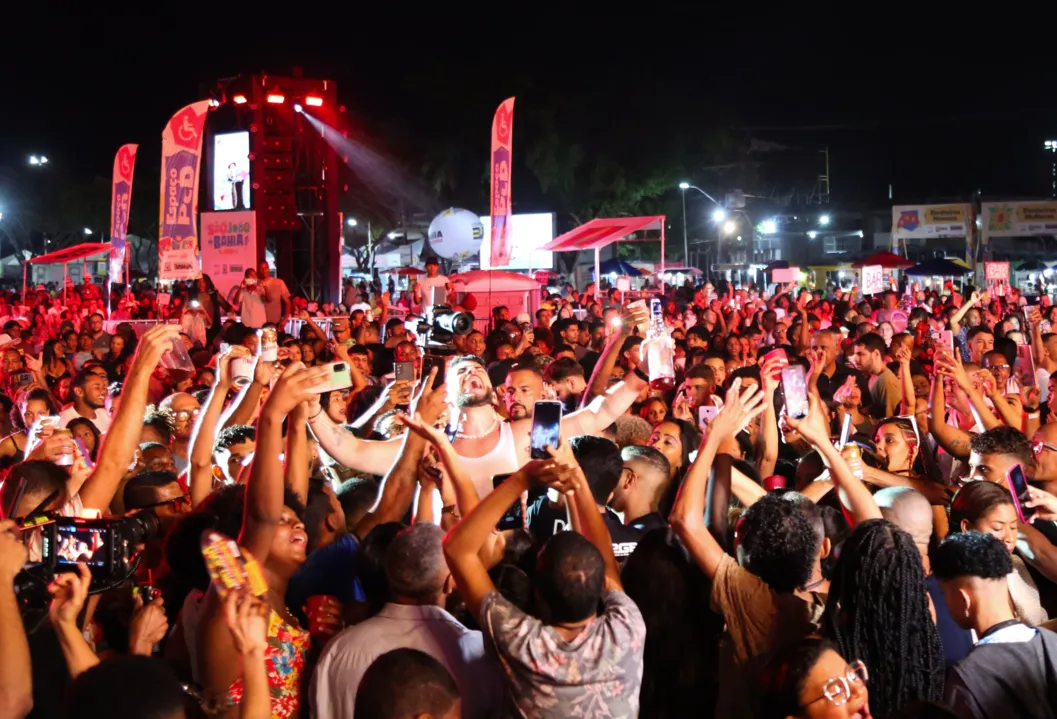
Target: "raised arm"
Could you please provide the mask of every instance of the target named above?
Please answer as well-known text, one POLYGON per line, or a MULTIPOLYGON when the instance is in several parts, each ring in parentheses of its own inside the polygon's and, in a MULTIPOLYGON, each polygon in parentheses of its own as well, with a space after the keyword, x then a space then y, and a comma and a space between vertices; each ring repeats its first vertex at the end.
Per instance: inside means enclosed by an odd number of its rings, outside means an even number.
POLYGON ((708 530, 705 524, 706 494, 709 477, 718 448, 723 436, 734 434, 753 417, 763 412, 764 397, 755 385, 742 392, 740 380, 736 378, 727 394, 727 401, 711 425, 710 432, 701 447, 680 488, 670 516, 671 525, 705 575, 711 579, 715 574, 725 553, 722 547, 708 530))
POLYGON ((640 376, 639 372, 646 376, 647 358, 643 357, 636 371, 626 376, 623 382, 616 385, 605 395, 595 398, 589 406, 567 415, 563 418, 561 432, 563 436, 599 435, 606 429, 633 404, 648 382, 640 376))
POLYGON ((106 511, 110 504, 138 446, 146 407, 150 377, 164 353, 171 350, 173 341, 179 341, 180 326, 164 324, 153 327, 140 338, 137 351, 123 388, 120 405, 104 438, 96 470, 80 489, 80 498, 84 507, 106 511))
POLYGON ((280 456, 283 450, 282 421, 300 403, 308 400, 313 387, 320 385, 330 373, 326 368, 306 368, 299 362, 289 366, 271 392, 261 411, 257 428, 256 449, 246 490, 245 511, 239 543, 249 549, 258 562, 263 563, 267 560, 273 540, 281 520, 284 503, 283 465, 280 456))
POLYGON ((309 402, 309 416, 308 423, 320 444, 327 453, 344 466, 357 471, 382 476, 388 472, 396 460, 403 442, 400 438, 383 441, 362 440, 340 425, 334 423, 321 408, 317 396, 309 402))
POLYGON ((937 376, 933 380, 931 391, 931 400, 928 421, 929 432, 934 436, 942 448, 952 456, 961 459, 969 458, 970 451, 970 434, 959 427, 947 423, 945 397, 942 377, 937 376))
POLYGON ((850 524, 855 525, 872 518, 881 518, 881 513, 870 492, 849 466, 830 440, 826 411, 819 397, 813 394, 809 398, 810 409, 807 417, 797 420, 787 416, 785 421, 819 452, 839 493, 841 503, 850 524))
POLYGON ((641 307, 631 308, 625 305, 621 311, 621 323, 620 330, 610 338, 596 364, 587 390, 583 396, 581 404, 585 408, 597 397, 605 395, 609 379, 615 366, 619 360, 625 340, 630 337, 637 323, 645 319, 641 307))
POLYGON ((482 549, 491 536, 496 525, 510 505, 519 499, 522 493, 528 490, 530 486, 528 475, 523 468, 510 476, 490 493, 447 534, 444 540, 444 553, 461 597, 473 616, 479 616, 482 600, 490 592, 495 590, 495 586, 480 555, 482 549))
POLYGON ((4 649, 4 657, 0 665, 0 716, 20 719, 28 715, 33 707, 32 678, 32 667, 27 637, 20 614, 20 605, 14 591, 14 579, 21 570, 27 559, 26 547, 11 533, 15 525, 12 520, 0 521, 0 644, 4 649))
POLYGON ((203 408, 197 419, 192 435, 189 462, 189 480, 190 497, 193 507, 199 506, 212 491, 213 481, 213 464, 212 451, 218 423, 224 408, 224 402, 231 386, 230 365, 231 360, 238 357, 246 358, 250 354, 248 349, 242 346, 233 346, 223 351, 218 355, 216 365, 216 379, 203 408))
MULTIPOLYGON (((408 510, 413 499, 419 468, 419 463, 426 445, 426 439, 418 433, 409 431, 401 438, 394 441, 402 445, 395 462, 382 481, 377 503, 356 525, 354 533, 362 539, 377 525, 387 522, 400 520, 408 510)), ((413 400, 412 410, 417 412, 424 422, 431 424, 436 422, 444 407, 446 390, 445 384, 433 390, 432 384, 438 368, 433 368, 428 377, 421 381, 419 392, 413 400)))

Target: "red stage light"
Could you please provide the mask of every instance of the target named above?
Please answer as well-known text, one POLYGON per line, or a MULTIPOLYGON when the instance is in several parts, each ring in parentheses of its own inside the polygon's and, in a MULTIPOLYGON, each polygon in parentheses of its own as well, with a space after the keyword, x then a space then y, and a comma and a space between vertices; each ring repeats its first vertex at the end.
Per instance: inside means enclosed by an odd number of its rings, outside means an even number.
POLYGON ((269 93, 266 97, 267 103, 278 104, 282 104, 285 100, 285 96, 280 93, 269 93))
POLYGON ((316 96, 307 96, 305 99, 305 105, 316 107, 319 107, 323 105, 323 98, 316 96))
POLYGON ((232 97, 233 102, 239 105, 247 103, 247 98, 241 94, 237 94, 232 97))

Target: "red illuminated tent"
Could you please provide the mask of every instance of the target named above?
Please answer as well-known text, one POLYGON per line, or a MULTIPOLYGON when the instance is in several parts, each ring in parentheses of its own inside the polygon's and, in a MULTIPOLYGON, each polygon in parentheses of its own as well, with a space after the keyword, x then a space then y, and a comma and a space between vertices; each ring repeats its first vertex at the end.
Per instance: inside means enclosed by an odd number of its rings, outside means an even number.
MULTIPOLYGON (((595 264, 595 277, 600 279, 600 249, 618 241, 657 241, 656 237, 628 238, 636 232, 658 231, 661 248, 660 272, 664 273, 665 263, 665 216, 641 216, 639 217, 599 218, 590 221, 571 231, 556 238, 541 249, 552 251, 571 251, 594 250, 595 264)), ((661 290, 665 289, 661 280, 661 290)))
MULTIPOLYGON (((66 284, 68 263, 84 259, 91 256, 104 253, 109 253, 111 247, 110 243, 83 243, 78 245, 61 249, 29 259, 28 263, 41 264, 53 264, 62 263, 64 267, 63 302, 66 303, 66 284)), ((23 277, 23 304, 25 304, 26 284, 26 274, 25 265, 23 265, 24 270, 23 277)))
POLYGON ((864 259, 854 263, 852 267, 857 269, 872 266, 880 266, 885 269, 904 269, 914 266, 915 263, 910 261, 905 258, 888 251, 880 251, 864 259))

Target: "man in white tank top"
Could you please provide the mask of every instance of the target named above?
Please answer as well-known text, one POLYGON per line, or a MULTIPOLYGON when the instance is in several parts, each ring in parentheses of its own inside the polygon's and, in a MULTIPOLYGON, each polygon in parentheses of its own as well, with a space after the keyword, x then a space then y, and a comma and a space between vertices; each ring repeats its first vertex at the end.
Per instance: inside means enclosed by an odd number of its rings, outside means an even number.
MULTIPOLYGON (((494 391, 483 362, 473 355, 453 358, 448 366, 446 378, 447 394, 455 431, 454 448, 460 454, 481 498, 491 492, 493 476, 513 473, 530 459, 531 417, 504 421, 493 409, 494 391)), ((403 441, 402 437, 385 441, 362 440, 331 421, 315 402, 309 411, 309 424, 324 450, 344 466, 354 470, 384 476, 393 465, 403 441)), ((568 438, 583 435, 599 435, 630 407, 648 381, 646 351, 637 369, 603 395, 595 399, 589 406, 564 416, 562 423, 562 436, 568 438)))

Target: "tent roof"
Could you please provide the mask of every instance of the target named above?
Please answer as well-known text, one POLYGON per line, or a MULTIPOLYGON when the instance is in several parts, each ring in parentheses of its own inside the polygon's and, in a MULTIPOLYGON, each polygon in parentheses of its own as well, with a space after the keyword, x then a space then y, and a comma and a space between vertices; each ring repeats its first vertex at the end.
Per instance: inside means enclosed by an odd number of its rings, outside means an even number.
POLYGON ((873 254, 868 257, 854 263, 851 267, 858 268, 879 265, 887 269, 912 267, 914 263, 903 257, 887 251, 882 251, 873 254))
POLYGON ((32 258, 28 262, 41 264, 64 263, 80 260, 93 255, 110 252, 111 247, 110 243, 82 243, 82 244, 58 250, 32 258))
POLYGON ((557 237, 541 249, 551 251, 573 251, 598 249, 625 238, 629 235, 642 230, 661 230, 666 216, 642 216, 640 217, 598 218, 590 221, 571 231, 557 237))

